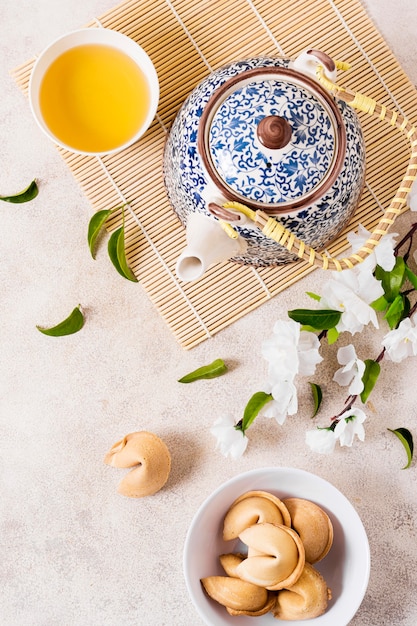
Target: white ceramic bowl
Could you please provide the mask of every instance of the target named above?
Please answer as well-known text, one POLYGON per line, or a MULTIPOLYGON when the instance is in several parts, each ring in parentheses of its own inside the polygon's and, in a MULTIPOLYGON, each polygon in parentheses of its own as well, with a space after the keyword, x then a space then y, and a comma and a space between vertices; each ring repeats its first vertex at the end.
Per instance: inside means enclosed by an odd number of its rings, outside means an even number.
POLYGON ((184 548, 184 573, 187 587, 193 603, 204 622, 209 626, 276 626, 280 623, 295 626, 306 626, 310 623, 315 626, 346 626, 357 612, 367 589, 370 570, 370 555, 368 539, 362 523, 357 513, 345 496, 327 481, 303 470, 288 468, 267 468, 250 471, 237 476, 222 485, 209 496, 196 513, 188 532, 184 548), (200 582, 201 578, 213 575, 226 575, 219 564, 218 555, 235 551, 240 540, 224 542, 222 538, 223 519, 232 502, 240 495, 251 490, 267 490, 281 498, 298 497, 313 501, 323 508, 330 517, 334 528, 334 543, 328 555, 313 566, 321 572, 332 591, 333 596, 325 614, 312 620, 295 621, 289 622, 276 619, 271 613, 260 617, 230 616, 225 608, 207 596, 200 582))
POLYGON ((159 83, 157 73, 151 59, 142 47, 129 37, 119 32, 104 28, 83 28, 66 34, 49 44, 35 61, 30 77, 28 94, 30 107, 35 120, 41 129, 54 143, 63 148, 79 154, 86 154, 98 156, 115 153, 129 146, 138 140, 147 130, 155 116, 159 100, 159 83), (64 143, 50 130, 43 117, 39 101, 40 88, 46 71, 59 56, 71 48, 87 44, 100 44, 115 48, 129 57, 135 62, 147 79, 150 97, 149 107, 145 118, 140 127, 125 143, 105 152, 91 152, 75 149, 70 145, 64 143))

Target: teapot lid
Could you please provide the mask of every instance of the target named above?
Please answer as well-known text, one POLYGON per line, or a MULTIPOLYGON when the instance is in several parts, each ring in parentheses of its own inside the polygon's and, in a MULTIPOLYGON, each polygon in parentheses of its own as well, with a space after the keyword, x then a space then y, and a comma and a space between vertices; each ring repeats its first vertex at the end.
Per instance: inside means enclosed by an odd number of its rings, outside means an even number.
POLYGON ((343 164, 346 147, 346 133, 341 114, 334 100, 317 81, 298 71, 286 67, 268 66, 245 71, 222 84, 210 98, 201 117, 198 134, 198 149, 208 174, 226 198, 239 201, 273 214, 284 213, 307 206, 316 201, 334 184, 343 164))

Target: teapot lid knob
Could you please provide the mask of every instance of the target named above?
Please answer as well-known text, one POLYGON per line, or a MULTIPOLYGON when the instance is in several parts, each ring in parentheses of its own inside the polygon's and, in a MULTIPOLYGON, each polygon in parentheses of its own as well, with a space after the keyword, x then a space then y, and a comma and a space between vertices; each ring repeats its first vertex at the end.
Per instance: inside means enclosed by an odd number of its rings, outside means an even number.
POLYGON ((292 136, 292 128, 288 121, 283 117, 276 115, 271 115, 263 118, 259 123, 256 130, 258 139, 263 146, 269 149, 275 150, 284 148, 290 141, 292 136))

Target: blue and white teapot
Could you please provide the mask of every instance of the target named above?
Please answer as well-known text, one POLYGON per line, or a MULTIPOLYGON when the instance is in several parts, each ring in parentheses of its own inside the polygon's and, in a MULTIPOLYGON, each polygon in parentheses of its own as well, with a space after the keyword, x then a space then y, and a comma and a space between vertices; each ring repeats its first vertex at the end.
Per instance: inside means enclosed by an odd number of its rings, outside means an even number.
POLYGON ((307 245, 320 250, 329 244, 349 222, 359 202, 365 175, 365 151, 363 135, 357 115, 345 102, 334 97, 316 80, 316 69, 319 64, 329 80, 336 80, 336 67, 331 58, 318 50, 307 50, 294 61, 280 58, 258 57, 232 63, 210 74, 192 92, 182 106, 171 128, 164 151, 164 177, 167 193, 174 210, 187 230, 187 246, 177 261, 177 274, 181 280, 188 281, 198 279, 210 265, 228 259, 240 263, 263 267, 293 262, 294 254, 265 234, 238 209, 242 205, 272 217, 307 245))

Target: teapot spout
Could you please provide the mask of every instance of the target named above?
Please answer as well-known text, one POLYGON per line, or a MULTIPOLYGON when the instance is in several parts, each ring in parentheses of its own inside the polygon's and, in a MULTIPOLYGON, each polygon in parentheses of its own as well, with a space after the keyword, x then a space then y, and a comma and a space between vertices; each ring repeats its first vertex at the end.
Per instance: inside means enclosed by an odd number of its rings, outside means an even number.
POLYGON ((222 229, 218 221, 204 215, 194 213, 189 216, 186 229, 187 246, 183 251, 177 261, 176 272, 179 279, 185 282, 193 281, 201 277, 211 265, 225 261, 244 252, 247 247, 245 240, 240 237, 233 239, 222 229))

